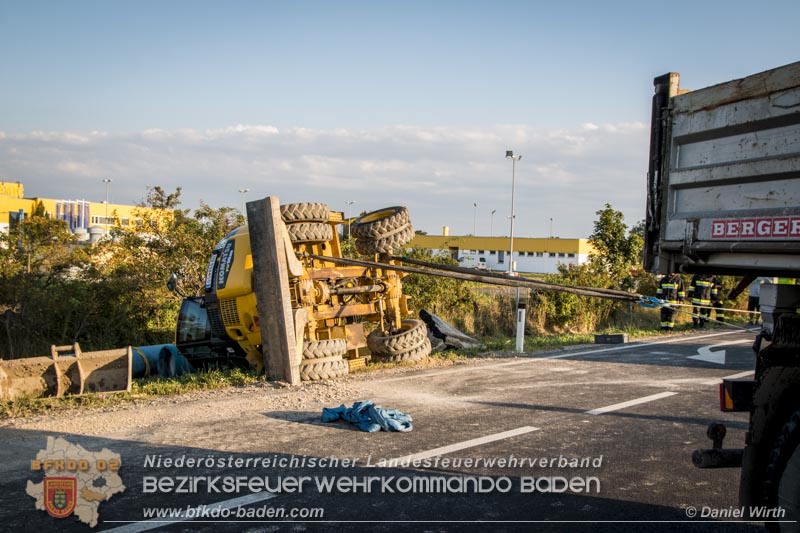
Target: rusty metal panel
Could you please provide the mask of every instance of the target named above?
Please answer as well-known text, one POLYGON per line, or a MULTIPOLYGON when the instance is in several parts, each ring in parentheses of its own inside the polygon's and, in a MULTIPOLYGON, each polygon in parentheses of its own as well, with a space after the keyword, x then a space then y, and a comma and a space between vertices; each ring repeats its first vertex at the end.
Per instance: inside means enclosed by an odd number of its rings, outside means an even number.
POLYGON ((675 111, 681 113, 689 113, 703 109, 707 109, 726 104, 759 97, 765 94, 779 92, 797 86, 797 81, 800 77, 800 61, 743 78, 722 83, 703 89, 689 92, 682 96, 673 103, 675 111))
POLYGON ((648 241, 648 267, 661 272, 722 268, 728 273, 745 274, 756 272, 768 265, 772 272, 800 275, 800 256, 797 245, 800 241, 800 66, 800 62, 685 94, 677 87, 671 88, 667 111, 652 127, 661 134, 657 145, 651 145, 651 159, 660 161, 658 168, 651 169, 648 210, 661 215, 649 217, 649 231, 657 232, 657 239, 648 241), (790 243, 786 248, 776 249, 775 244, 790 243), (760 256, 781 253, 772 260, 760 256), (736 248, 743 241, 746 246, 736 248))

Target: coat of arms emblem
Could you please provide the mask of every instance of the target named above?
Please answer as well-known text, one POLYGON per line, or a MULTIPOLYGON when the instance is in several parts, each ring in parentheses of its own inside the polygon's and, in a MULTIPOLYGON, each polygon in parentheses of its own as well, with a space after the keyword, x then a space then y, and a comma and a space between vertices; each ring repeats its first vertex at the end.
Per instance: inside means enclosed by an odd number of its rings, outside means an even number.
POLYGON ((53 517, 58 518, 65 518, 71 515, 75 509, 77 492, 77 479, 74 477, 46 477, 44 480, 44 491, 45 495, 44 502, 46 511, 53 517))

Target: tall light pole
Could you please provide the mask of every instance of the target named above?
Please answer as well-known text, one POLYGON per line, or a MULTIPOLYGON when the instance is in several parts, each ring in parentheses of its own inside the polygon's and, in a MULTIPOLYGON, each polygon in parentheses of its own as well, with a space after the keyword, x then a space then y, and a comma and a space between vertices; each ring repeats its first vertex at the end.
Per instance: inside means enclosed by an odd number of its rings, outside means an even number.
POLYGON ((101 181, 105 184, 106 189, 105 212, 105 220, 106 232, 108 232, 108 218, 109 196, 109 188, 110 184, 113 180, 109 178, 105 178, 101 181))
POLYGON ((496 210, 492 210, 491 212, 490 223, 490 237, 494 236, 493 235, 493 218, 496 212, 496 210))
POLYGON ((509 150, 506 153, 506 158, 512 160, 512 187, 511 200, 510 245, 510 253, 508 273, 511 274, 513 271, 513 251, 514 231, 515 209, 514 199, 515 187, 515 165, 518 160, 521 160, 522 156, 520 155, 514 155, 513 151, 509 150))
POLYGON ((239 189, 238 191, 242 196, 242 206, 241 211, 242 215, 245 219, 247 218, 246 211, 245 200, 246 194, 251 190, 248 188, 242 188, 244 189, 239 189))
POLYGON ((354 201, 348 201, 344 203, 346 203, 347 207, 348 228, 348 232, 347 237, 349 240, 351 237, 351 206, 356 202, 354 201))
POLYGON ((551 216, 549 220, 550 222, 550 238, 553 238, 553 219, 551 216))
POLYGON ((477 210, 478 204, 475 202, 473 203, 474 209, 473 231, 473 236, 476 236, 477 213, 477 210))
MULTIPOLYGON (((508 271, 509 275, 513 275, 514 267, 513 250, 514 228, 515 213, 514 200, 515 178, 515 163, 523 157, 520 155, 515 156, 512 150, 506 151, 506 158, 512 160, 512 175, 511 214, 509 268, 508 271)), ((515 311, 516 317, 516 351, 521 354, 524 350, 525 308, 525 304, 520 302, 520 297, 519 288, 516 289, 516 307, 515 311)))

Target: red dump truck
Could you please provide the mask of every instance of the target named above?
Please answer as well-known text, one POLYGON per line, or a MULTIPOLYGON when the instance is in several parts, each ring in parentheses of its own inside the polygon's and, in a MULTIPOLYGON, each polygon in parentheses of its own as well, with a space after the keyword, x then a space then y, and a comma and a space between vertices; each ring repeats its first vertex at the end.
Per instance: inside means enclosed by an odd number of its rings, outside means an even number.
MULTIPOLYGON (((646 219, 645 268, 654 273, 706 273, 744 276, 740 288, 757 276, 776 276, 792 279, 800 278, 800 62, 691 92, 680 88, 680 75, 672 72, 656 78, 653 102, 646 219)), ((764 285, 759 298, 765 326, 753 343, 756 351, 754 379, 725 381, 720 388, 720 404, 723 411, 748 411, 751 417, 743 448, 723 448, 724 425, 711 425, 708 435, 716 440, 714 448, 694 451, 693 460, 700 467, 741 467, 740 504, 748 509, 766 505, 785 509, 785 522, 772 526, 797 532, 800 513, 800 318, 800 284, 764 285)))

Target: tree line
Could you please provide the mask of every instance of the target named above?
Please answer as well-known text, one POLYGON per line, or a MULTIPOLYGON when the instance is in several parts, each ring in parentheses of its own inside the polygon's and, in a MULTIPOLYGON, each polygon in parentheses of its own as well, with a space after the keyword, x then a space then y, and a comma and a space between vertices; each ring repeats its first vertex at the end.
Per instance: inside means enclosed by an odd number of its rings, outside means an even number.
MULTIPOLYGON (((46 217, 40 209, 0 236, 0 357, 9 358, 48 355, 50 346, 80 343, 84 351, 172 342, 181 299, 165 287, 170 273, 177 273, 186 294, 201 294, 206 269, 212 249, 228 233, 245 222, 241 211, 232 207, 213 208, 204 204, 194 211, 180 208, 181 187, 170 193, 158 187, 148 187, 146 198, 134 212, 140 224, 110 229, 110 237, 93 244, 79 244, 64 222, 46 217)), ((642 226, 627 228, 622 213, 607 205, 599 211, 590 240, 598 252, 582 265, 561 265, 557 273, 544 276, 547 281, 568 285, 626 289, 652 295, 656 289, 654 277, 641 271, 642 226)), ((504 295, 484 295, 471 282, 413 275, 404 278, 404 289, 416 310, 423 308, 434 311, 475 335, 513 335, 515 325, 504 295)), ((590 331, 609 323, 621 305, 607 300, 559 293, 533 291, 529 295, 529 323, 532 333, 555 330, 590 331)), ((409 255, 448 263, 449 258, 433 258, 428 250, 409 250, 409 255)), ((349 256, 356 253, 345 239, 342 248, 349 256)))
POLYGON ((181 299, 166 289, 166 282, 171 272, 179 273, 187 293, 199 294, 212 248, 229 232, 245 222, 238 209, 226 207, 216 209, 204 204, 193 213, 179 208, 181 188, 169 193, 160 187, 149 187, 146 198, 134 212, 141 224, 110 229, 110 237, 95 244, 79 244, 65 223, 34 212, 0 237, 0 356, 6 359, 49 355, 51 345, 65 345, 79 342, 84 350, 98 350, 130 345, 137 346, 172 342, 181 299))

